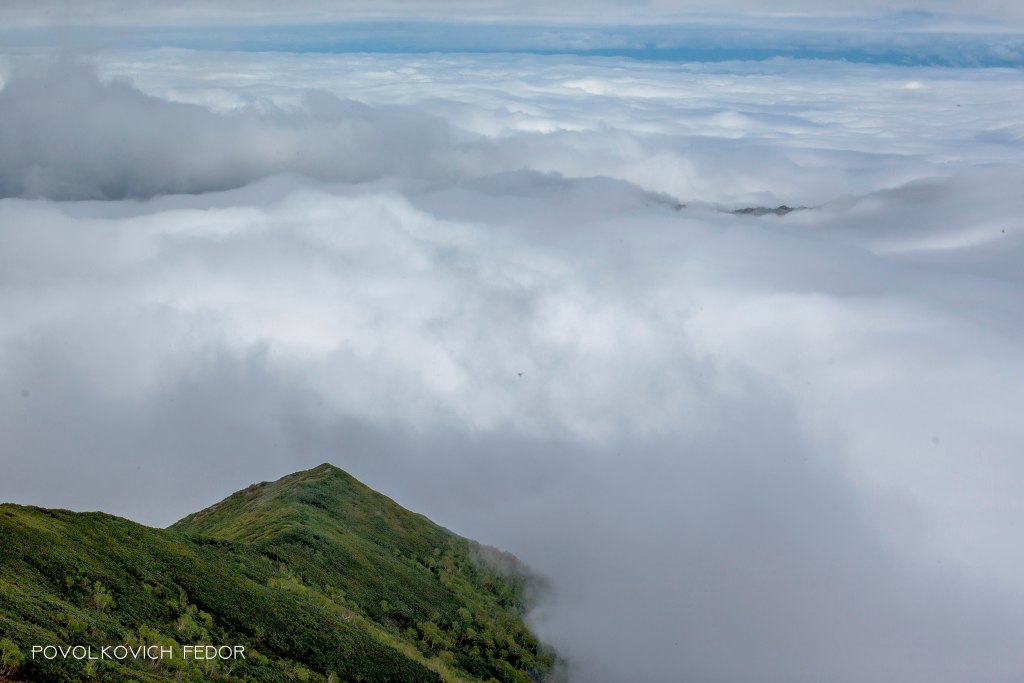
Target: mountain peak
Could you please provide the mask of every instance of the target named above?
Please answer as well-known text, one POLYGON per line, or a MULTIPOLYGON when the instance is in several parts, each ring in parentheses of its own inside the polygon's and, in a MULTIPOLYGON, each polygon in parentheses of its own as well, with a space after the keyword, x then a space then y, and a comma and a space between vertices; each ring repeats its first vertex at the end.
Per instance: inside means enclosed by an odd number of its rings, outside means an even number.
POLYGON ((334 474, 339 473, 352 476, 340 468, 330 463, 325 462, 311 469, 295 473, 295 475, 308 474, 334 474))
MULTIPOLYGON (((554 655, 542 647, 523 622, 530 581, 525 569, 512 558, 461 537, 408 510, 328 462, 313 468, 246 488, 162 531, 112 517, 8 506, 0 507, 0 587, 12 598, 0 602, 0 633, 9 638, 4 647, 25 649, 42 638, 60 642, 68 634, 52 619, 54 614, 72 615, 65 620, 101 644, 121 643, 126 635, 143 640, 222 637, 265 655, 223 673, 226 681, 302 679, 323 683, 336 679, 394 683, 498 680, 509 683, 541 680, 555 665, 554 655)), ((80 680, 84 672, 59 670, 58 663, 32 660, 14 680, 80 680)), ((167 670, 145 679, 126 663, 117 680, 180 680, 183 672, 167 670)), ((198 669, 185 680, 206 680, 207 671, 198 669)))

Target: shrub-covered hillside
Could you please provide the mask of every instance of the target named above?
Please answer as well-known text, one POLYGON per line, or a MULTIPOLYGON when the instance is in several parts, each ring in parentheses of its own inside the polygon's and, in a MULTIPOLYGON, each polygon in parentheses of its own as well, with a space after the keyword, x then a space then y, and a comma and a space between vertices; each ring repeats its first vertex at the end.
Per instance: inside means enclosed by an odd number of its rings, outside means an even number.
POLYGON ((255 485, 162 531, 107 515, 0 505, 0 681, 154 681, 158 680, 427 682, 434 681, 495 681, 524 683, 546 679, 555 661, 523 624, 525 594, 532 580, 515 559, 462 538, 405 509, 328 464, 272 482, 255 485), (31 657, 32 645, 162 645, 176 650, 173 658, 82 661, 72 657, 49 660, 31 657), (179 656, 182 645, 244 645, 246 659, 202 660, 179 656))

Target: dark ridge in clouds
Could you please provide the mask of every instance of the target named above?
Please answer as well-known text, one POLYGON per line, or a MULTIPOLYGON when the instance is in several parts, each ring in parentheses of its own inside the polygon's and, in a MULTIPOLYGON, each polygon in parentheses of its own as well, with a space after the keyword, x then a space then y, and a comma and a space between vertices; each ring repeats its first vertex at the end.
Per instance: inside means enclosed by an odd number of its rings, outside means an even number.
POLYGON ((787 63, 677 66, 532 57, 420 58, 160 53, 100 56, 99 71, 64 61, 31 73, 18 66, 0 96, 0 393, 0 501, 107 511, 161 526, 251 483, 329 461, 455 531, 509 550, 550 578, 553 593, 533 617, 539 630, 570 660, 572 683, 675 680, 786 683, 1017 683, 1024 675, 1019 646, 1024 627, 1023 461, 1024 246, 1019 78, 1013 73, 787 63), (783 203, 816 209, 753 219, 720 210, 783 203))

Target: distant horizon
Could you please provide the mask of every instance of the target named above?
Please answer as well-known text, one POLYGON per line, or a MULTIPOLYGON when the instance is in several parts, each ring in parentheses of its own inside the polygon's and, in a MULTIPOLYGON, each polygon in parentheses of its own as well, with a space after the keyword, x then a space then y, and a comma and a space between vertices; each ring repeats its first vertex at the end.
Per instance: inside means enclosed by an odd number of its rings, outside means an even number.
POLYGON ((777 20, 760 29, 753 23, 728 24, 721 22, 658 25, 606 26, 591 24, 369 20, 312 24, 154 27, 136 26, 75 27, 52 28, 38 27, 0 29, 0 42, 16 48, 139 49, 171 48, 257 52, 403 54, 523 54, 592 57, 623 57, 644 61, 691 62, 761 61, 779 58, 912 66, 1024 68, 1024 33, 991 26, 984 31, 956 31, 945 25, 937 30, 917 21, 903 27, 896 21, 870 30, 855 21, 848 27, 834 21, 809 21, 793 30, 777 20))

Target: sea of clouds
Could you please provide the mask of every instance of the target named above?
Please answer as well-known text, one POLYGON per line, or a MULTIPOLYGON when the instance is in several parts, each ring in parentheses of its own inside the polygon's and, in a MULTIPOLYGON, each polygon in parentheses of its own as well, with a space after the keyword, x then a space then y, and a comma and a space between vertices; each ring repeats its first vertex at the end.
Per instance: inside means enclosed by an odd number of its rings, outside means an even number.
POLYGON ((572 681, 889 682, 1019 681, 1024 672, 1024 504, 1024 380, 1024 85, 1017 70, 903 67, 792 60, 682 64, 564 56, 300 55, 153 50, 70 57, 7 55, 0 67, 0 499, 34 505, 103 510, 161 527, 250 483, 329 461, 459 533, 511 550, 551 579, 552 593, 533 615, 537 628, 569 661, 572 681), (806 207, 783 216, 733 215, 738 208, 806 207))

